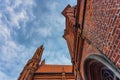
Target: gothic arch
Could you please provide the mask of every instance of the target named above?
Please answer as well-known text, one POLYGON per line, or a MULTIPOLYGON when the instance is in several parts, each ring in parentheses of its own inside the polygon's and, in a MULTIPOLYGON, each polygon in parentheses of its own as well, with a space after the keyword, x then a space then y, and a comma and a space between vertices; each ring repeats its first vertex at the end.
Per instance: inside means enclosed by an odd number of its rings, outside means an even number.
POLYGON ((85 80, 120 80, 120 76, 119 73, 120 75, 120 70, 112 63, 111 63, 107 57, 101 54, 102 55, 98 55, 94 54, 93 55, 89 55, 84 62, 83 66, 84 70, 84 74, 85 80))

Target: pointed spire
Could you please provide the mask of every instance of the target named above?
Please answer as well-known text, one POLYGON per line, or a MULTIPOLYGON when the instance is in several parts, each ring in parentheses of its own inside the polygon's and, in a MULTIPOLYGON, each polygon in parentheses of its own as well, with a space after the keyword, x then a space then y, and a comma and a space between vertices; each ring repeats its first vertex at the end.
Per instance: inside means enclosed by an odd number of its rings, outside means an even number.
POLYGON ((45 59, 43 59, 41 63, 41 65, 45 65, 45 59))
POLYGON ((31 80, 32 78, 32 76, 35 71, 38 67, 39 65, 39 61, 40 63, 43 52, 44 48, 42 44, 38 49, 37 47, 37 49, 32 58, 32 60, 31 58, 25 66, 21 74, 18 79, 19 80, 31 80), (29 68, 29 69, 28 70, 28 68, 29 68))
POLYGON ((42 49, 44 49, 43 43, 39 48, 42 49))
POLYGON ((42 44, 39 48, 38 47, 32 58, 35 58, 41 60, 41 59, 43 52, 44 48, 42 44))

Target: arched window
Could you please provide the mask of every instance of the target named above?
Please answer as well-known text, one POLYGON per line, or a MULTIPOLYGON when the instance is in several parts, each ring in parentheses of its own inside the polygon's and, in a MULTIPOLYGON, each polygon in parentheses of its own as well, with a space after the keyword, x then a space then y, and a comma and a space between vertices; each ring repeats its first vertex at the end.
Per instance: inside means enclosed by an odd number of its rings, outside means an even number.
POLYGON ((101 80, 120 80, 111 70, 106 67, 102 67, 101 70, 101 80))
POLYGON ((111 65, 112 66, 104 57, 103 59, 100 55, 100 58, 97 54, 96 58, 97 57, 96 59, 95 56, 93 57, 88 58, 85 62, 84 65, 85 79, 86 80, 120 80, 116 75, 115 73, 117 72, 118 74, 120 74, 119 70, 118 72, 116 71, 118 70, 113 68, 113 66, 110 70, 111 65))

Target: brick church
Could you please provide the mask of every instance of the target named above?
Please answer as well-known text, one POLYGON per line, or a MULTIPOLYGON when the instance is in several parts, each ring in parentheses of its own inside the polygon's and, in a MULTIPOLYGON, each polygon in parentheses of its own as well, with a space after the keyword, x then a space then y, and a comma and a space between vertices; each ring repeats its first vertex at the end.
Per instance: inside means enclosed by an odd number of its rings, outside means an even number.
POLYGON ((32 58, 28 61, 20 75, 18 79, 19 80, 120 80, 120 0, 77 0, 77 2, 76 6, 72 6, 68 5, 65 8, 62 12, 63 16, 66 18, 66 27, 64 31, 64 35, 63 36, 68 46, 69 52, 71 59, 72 65, 52 65, 45 64, 45 60, 41 61, 42 54, 44 49, 43 45, 37 49, 32 58))

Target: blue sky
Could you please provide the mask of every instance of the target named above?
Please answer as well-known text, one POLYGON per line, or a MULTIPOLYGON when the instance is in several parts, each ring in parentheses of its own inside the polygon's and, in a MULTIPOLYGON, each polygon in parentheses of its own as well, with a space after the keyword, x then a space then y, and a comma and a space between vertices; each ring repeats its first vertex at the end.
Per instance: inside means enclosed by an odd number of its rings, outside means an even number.
POLYGON ((71 64, 71 63, 68 50, 67 45, 65 41, 62 37, 63 33, 64 33, 65 23, 65 19, 62 15, 61 13, 62 11, 68 4, 75 5, 77 0, 0 0, 0 80, 17 80, 18 77, 24 66, 28 60, 29 59, 32 57, 37 47, 38 47, 42 44, 44 44, 45 49, 44 52, 42 59, 46 59, 46 63, 49 64, 71 64))

